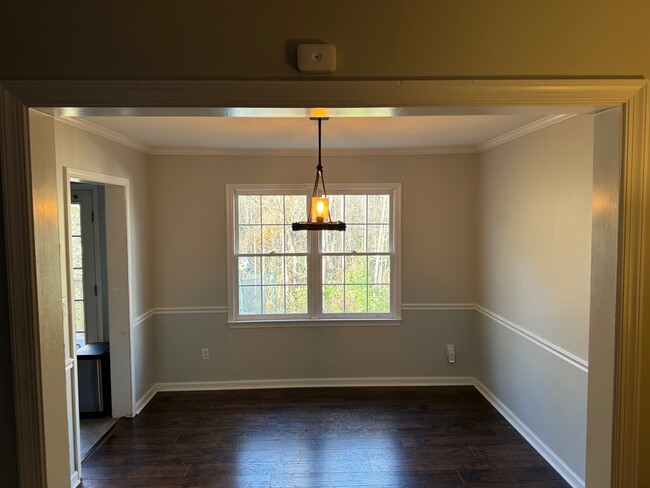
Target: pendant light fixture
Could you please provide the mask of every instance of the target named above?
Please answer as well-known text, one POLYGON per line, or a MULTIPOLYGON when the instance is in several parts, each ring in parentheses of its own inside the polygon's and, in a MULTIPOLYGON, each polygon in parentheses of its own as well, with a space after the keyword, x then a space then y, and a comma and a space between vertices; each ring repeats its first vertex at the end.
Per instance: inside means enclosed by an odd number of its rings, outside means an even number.
POLYGON ((321 124, 322 120, 328 120, 328 117, 314 117, 309 120, 318 120, 318 161, 316 178, 312 194, 311 202, 307 221, 296 222, 292 223, 292 231, 298 231, 303 230, 316 231, 327 230, 346 231, 346 224, 341 221, 332 222, 329 209, 329 199, 326 191, 321 160, 321 124), (318 190, 322 185, 322 193, 318 190))

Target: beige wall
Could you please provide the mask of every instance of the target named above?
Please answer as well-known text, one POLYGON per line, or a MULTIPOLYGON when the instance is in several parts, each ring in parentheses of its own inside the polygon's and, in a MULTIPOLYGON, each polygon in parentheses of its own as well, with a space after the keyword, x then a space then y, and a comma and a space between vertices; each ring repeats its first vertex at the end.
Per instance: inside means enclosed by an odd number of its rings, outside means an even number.
MULTIPOLYGON (((477 303, 525 330, 583 359, 587 360, 589 343, 594 122, 593 116, 576 116, 567 120, 481 153, 479 165, 477 216, 479 230, 477 245, 477 303)), ((477 355, 475 365, 475 377, 498 398, 581 479, 585 478, 587 410, 587 373, 569 362, 489 317, 480 314, 476 322, 477 355)))
POLYGON ((478 250, 477 303, 587 361, 590 301, 592 171, 593 165, 593 116, 576 116, 568 120, 481 153, 479 172, 478 224, 480 229, 478 250))
MULTIPOLYGON (((179 312, 156 316, 157 372, 159 382, 216 381, 297 378, 312 378, 466 376, 470 374, 473 346, 471 338, 471 312, 405 311, 402 327, 316 327, 297 329, 276 328, 241 330, 228 329, 225 314, 183 314, 179 312), (445 347, 447 343, 456 343, 459 359, 455 367, 446 364, 445 347), (210 347, 211 360, 201 362, 200 353, 202 347, 210 347)), ((310 183, 315 173, 313 157, 238 157, 154 156, 151 162, 153 197, 153 264, 156 307, 227 306, 226 183, 310 183)), ((391 156, 327 157, 325 161, 328 183, 402 183, 402 298, 404 303, 473 303, 475 225, 473 220, 476 154, 436 156, 391 156)))
POLYGON ((56 120, 56 149, 59 181, 62 186, 63 166, 75 169, 128 179, 130 183, 131 200, 130 205, 133 294, 132 314, 135 318, 150 309, 153 303, 150 267, 150 212, 147 156, 143 153, 56 120))
MULTIPOLYGON (((227 305, 225 185, 229 183, 311 183, 316 171, 312 157, 242 157, 153 156, 151 164, 154 215, 153 236, 153 281, 156 307, 222 306, 227 305)), ((325 157, 327 183, 402 183, 402 302, 407 303, 473 303, 473 247, 475 239, 475 227, 472 218, 475 194, 475 154, 430 156, 325 157)))
MULTIPOLYGON (((147 156, 143 153, 56 120, 55 124, 56 138, 56 157, 59 194, 59 208, 64 209, 62 188, 64 184, 64 167, 128 179, 130 195, 129 209, 130 215, 131 292, 130 314, 132 319, 142 315, 153 307, 153 293, 151 264, 151 222, 150 191, 147 156)), ((151 373, 153 358, 153 345, 141 338, 150 332, 145 330, 153 326, 151 321, 147 321, 132 330, 135 388, 134 397, 138 398, 153 385, 154 379, 151 373)), ((63 214, 60 214, 60 242, 65 243, 63 214)), ((62 255, 62 269, 65 269, 65 255, 62 255)), ((117 365, 120 358, 113 358, 117 365)), ((64 274, 64 291, 66 278, 64 274)), ((116 325, 121 328, 122 322, 116 325)))

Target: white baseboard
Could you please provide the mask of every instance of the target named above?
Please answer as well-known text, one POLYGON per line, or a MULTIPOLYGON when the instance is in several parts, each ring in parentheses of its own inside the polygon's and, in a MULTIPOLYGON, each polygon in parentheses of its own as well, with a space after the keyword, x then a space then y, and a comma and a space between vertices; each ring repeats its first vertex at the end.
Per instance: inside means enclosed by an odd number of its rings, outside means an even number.
POLYGON ((71 488, 75 488, 80 485, 81 481, 81 479, 79 477, 79 471, 76 470, 72 473, 71 478, 71 488))
POLYGON ((475 378, 474 385, 477 389, 504 417, 538 452, 573 488, 585 488, 585 481, 581 478, 544 442, 499 399, 483 384, 475 378))
POLYGON ((473 385, 473 377, 384 377, 378 378, 370 377, 368 378, 315 378, 293 379, 250 380, 232 381, 200 382, 180 382, 160 383, 156 385, 158 391, 190 391, 213 390, 258 389, 327 387, 345 387, 352 386, 359 387, 382 386, 446 386, 473 385))
POLYGON ((136 415, 138 415, 154 397, 158 390, 158 385, 154 384, 136 403, 136 415))

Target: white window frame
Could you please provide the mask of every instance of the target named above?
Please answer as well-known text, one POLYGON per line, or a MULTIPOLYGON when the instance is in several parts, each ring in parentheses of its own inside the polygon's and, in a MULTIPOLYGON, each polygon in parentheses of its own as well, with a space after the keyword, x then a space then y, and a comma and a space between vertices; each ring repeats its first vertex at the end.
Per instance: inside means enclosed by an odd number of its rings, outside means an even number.
POLYGON ((320 290, 322 286, 322 254, 320 244, 321 232, 308 232, 307 249, 308 314, 294 315, 239 315, 239 289, 236 247, 237 231, 237 210, 236 199, 238 195, 260 195, 297 194, 306 195, 308 203, 314 184, 226 184, 226 214, 228 294, 228 324, 231 328, 280 327, 295 327, 324 325, 333 326, 401 326, 401 183, 328 184, 328 193, 332 195, 341 194, 389 194, 391 198, 391 251, 387 254, 391 255, 391 312, 387 314, 359 313, 324 314, 321 309, 322 303, 320 290))

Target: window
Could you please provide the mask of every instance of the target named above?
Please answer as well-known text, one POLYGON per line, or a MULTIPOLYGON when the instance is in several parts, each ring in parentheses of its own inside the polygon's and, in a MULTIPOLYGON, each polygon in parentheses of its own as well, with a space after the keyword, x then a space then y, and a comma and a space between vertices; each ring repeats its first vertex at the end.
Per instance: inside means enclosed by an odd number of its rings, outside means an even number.
POLYGON ((399 319, 399 222, 400 184, 385 185, 329 185, 331 219, 347 222, 347 231, 295 232, 291 230, 291 222, 306 220, 311 187, 307 185, 277 187, 228 185, 229 311, 230 323, 276 322, 289 323, 314 322, 377 321, 386 324, 399 319))

